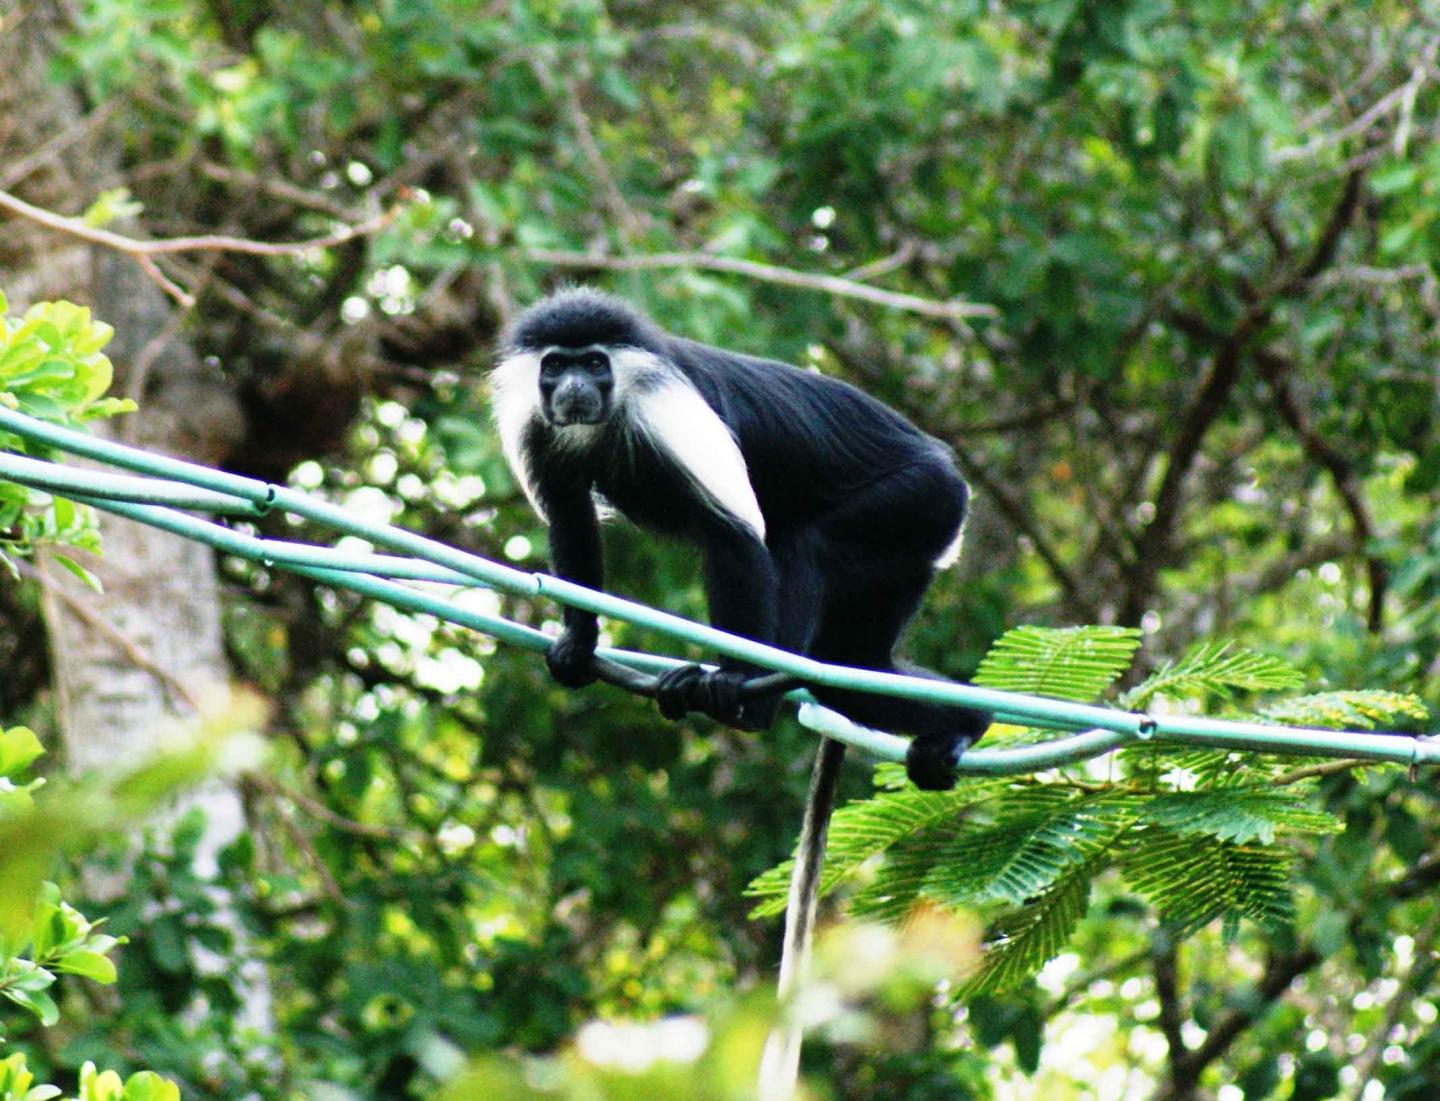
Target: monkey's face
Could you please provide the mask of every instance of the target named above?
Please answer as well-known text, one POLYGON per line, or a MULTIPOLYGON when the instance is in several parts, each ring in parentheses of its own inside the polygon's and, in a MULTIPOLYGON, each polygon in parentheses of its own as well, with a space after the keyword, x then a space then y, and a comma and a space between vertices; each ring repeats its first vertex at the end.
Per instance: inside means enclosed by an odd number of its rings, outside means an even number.
POLYGON ((552 349, 541 358, 539 381, 542 413, 547 423, 559 427, 574 425, 592 425, 602 423, 610 417, 614 383, 614 373, 609 356, 604 350, 592 347, 578 350, 552 349))

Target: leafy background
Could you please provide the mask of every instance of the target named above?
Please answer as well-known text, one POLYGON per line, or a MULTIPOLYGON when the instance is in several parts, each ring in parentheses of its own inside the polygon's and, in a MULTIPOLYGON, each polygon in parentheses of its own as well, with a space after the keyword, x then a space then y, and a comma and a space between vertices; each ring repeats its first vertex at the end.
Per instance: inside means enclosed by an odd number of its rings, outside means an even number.
MULTIPOLYGON (((488 350, 505 315, 559 281, 584 278, 632 297, 673 330, 850 378, 954 446, 978 501, 961 567, 936 583, 908 650, 943 672, 1056 695, 1334 725, 1433 730, 1440 584, 1436 84, 1440 9, 1425 3, 696 3, 267 3, 8 0, 2 32, 45 63, 3 65, 0 189, 141 237, 220 231, 262 241, 299 241, 390 212, 387 228, 323 250, 164 256, 163 274, 194 300, 169 314, 227 404, 214 460, 527 567, 544 562, 544 535, 507 474, 483 409, 488 350), (716 257, 849 278, 919 299, 994 307, 957 320, 717 269, 716 257), (51 127, 39 104, 57 89, 78 106, 70 125, 51 127)), ((761 739, 690 722, 671 727, 618 693, 558 691, 531 657, 251 565, 222 562, 227 653, 235 673, 271 702, 269 768, 247 787, 251 831, 203 871, 195 821, 157 827, 116 895, 90 900, 78 868, 53 870, 86 920, 125 938, 112 997, 71 976, 47 985, 64 1014, 50 1029, 18 1003, 0 1011, 7 1049, 68 1091, 112 1089, 82 1066, 162 1072, 192 1097, 391 1097, 473 1089, 529 1097, 498 1053, 546 1055, 556 1090, 620 1089, 562 1054, 588 1051, 582 1026, 707 1012, 716 1038, 748 1035, 743 995, 773 974, 778 921, 751 919, 746 889, 792 846, 812 740, 788 722, 761 739), (243 949, 268 961, 278 1031, 266 1041, 236 1026, 245 990, 222 961, 243 949)), ((1138 749, 1088 769, 925 797, 852 764, 834 838, 834 912, 875 917, 978 911, 991 954, 919 975, 927 997, 843 984, 865 953, 851 944, 830 973, 847 1005, 810 1044, 805 1068, 821 1097, 1430 1098, 1440 1082, 1436 948, 1440 837, 1434 783, 1403 771, 1138 749)), ((38 587, 0 581, 0 719, 59 744, 38 587)), ((693 555, 619 528, 610 535, 613 577, 626 594, 694 616, 704 611, 693 555)), ((84 515, 0 488, 4 549, 18 560, 36 536, 91 540, 84 515)), ((118 355, 115 393, 152 412, 190 399, 139 347, 118 355)), ((74 241, 0 222, 0 282, 17 303, 30 266, 74 241)), ((15 767, 14 786, 57 772, 51 756, 15 767)), ((507 599, 503 610, 539 626, 554 609, 507 599)), ((773 875, 757 882, 761 910, 773 910, 773 875)), ((722 1097, 722 1072, 691 1067, 722 1097)))

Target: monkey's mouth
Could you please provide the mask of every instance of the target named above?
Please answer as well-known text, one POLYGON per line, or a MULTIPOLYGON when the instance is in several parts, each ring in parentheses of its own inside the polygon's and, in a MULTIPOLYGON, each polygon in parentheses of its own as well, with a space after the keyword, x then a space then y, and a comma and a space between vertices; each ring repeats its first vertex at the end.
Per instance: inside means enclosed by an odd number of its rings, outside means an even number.
POLYGON ((601 424, 605 418, 605 412, 602 406, 591 407, 587 406, 580 408, 555 409, 550 412, 548 419, 551 425, 558 428, 601 424))

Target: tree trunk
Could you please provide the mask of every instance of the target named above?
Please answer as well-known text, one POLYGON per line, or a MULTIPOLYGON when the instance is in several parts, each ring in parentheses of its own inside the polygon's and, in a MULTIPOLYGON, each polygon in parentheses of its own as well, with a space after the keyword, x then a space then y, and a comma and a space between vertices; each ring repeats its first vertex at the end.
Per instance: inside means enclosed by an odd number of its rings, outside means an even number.
MULTIPOLYGON (((209 549, 162 532, 102 514, 103 558, 76 556, 103 581, 105 592, 98 595, 48 557, 39 566, 61 737, 70 770, 110 769, 145 756, 165 729, 194 718, 197 703, 216 696, 228 684, 215 558, 209 549)), ((90 307, 117 330, 108 352, 117 368, 113 393, 137 396, 142 411, 121 419, 127 442, 201 462, 216 463, 230 447, 242 421, 235 397, 219 372, 210 372, 178 333, 170 301, 133 261, 16 221, 0 225, 0 283, 15 310, 40 299, 64 298, 90 307)), ((118 158, 86 129, 80 106, 68 92, 51 84, 45 75, 54 37, 64 25, 57 6, 0 0, 0 184, 22 192, 28 200, 71 215, 116 181, 118 158), (67 136, 78 140, 57 150, 67 136), (47 146, 56 153, 36 158, 47 146)), ((202 876, 216 872, 216 854, 246 830, 243 804, 235 787, 217 782, 189 794, 177 811, 201 807, 207 823, 197 862, 202 876)), ((241 965, 238 986, 246 1007, 241 1023, 270 1032, 270 996, 263 967, 253 959, 241 965)), ((244 932, 232 909, 224 922, 236 938, 236 957, 246 957, 244 932)), ((202 967, 235 968, 235 961, 198 960, 202 967)))

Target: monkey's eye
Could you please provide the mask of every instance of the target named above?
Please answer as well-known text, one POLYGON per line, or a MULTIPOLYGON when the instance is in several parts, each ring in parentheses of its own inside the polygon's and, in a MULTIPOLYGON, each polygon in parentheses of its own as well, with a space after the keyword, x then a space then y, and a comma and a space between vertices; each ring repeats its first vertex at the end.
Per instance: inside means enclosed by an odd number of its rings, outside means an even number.
POLYGON ((606 370, 610 367, 607 358, 601 355, 596 354, 585 357, 583 365, 586 370, 593 373, 598 373, 606 370))

